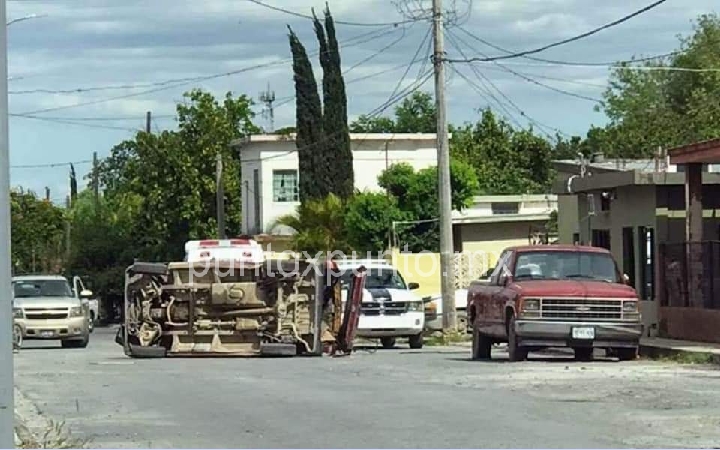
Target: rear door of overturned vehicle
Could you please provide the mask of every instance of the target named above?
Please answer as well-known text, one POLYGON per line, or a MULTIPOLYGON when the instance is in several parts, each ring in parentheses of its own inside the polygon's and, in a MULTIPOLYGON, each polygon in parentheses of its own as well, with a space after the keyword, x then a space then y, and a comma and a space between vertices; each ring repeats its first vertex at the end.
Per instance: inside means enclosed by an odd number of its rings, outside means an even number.
POLYGON ((167 355, 272 355, 283 356, 306 355, 321 355, 325 345, 334 341, 337 334, 335 315, 340 313, 334 287, 339 281, 339 277, 330 271, 327 265, 299 260, 269 260, 261 264, 240 264, 230 261, 174 262, 167 265, 138 263, 128 268, 126 275, 125 320, 116 340, 124 347, 126 355, 137 357, 161 357, 167 355))

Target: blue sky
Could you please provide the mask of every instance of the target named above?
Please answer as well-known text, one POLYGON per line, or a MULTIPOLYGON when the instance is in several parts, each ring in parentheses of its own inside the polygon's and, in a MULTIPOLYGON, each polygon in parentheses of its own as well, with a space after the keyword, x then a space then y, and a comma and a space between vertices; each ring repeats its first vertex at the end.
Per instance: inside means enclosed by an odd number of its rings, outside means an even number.
MULTIPOLYGON (((74 162, 79 176, 86 175, 94 151, 102 158, 113 146, 144 126, 146 110, 153 111, 153 130, 173 128, 174 105, 188 88, 200 87, 222 96, 227 90, 256 97, 270 85, 279 101, 294 95, 290 62, 231 75, 150 92, 149 84, 178 79, 208 76, 290 58, 286 24, 291 25, 311 52, 317 48, 311 21, 264 8, 245 0, 8 0, 8 21, 34 13, 43 17, 15 23, 8 28, 10 114, 21 114, 53 108, 63 108, 35 114, 47 120, 10 117, 11 178, 13 186, 24 186, 41 194, 47 185, 54 200, 61 201, 68 192, 68 166, 30 168, 17 166, 74 162), (66 93, 26 93, 34 90, 57 91, 113 86, 120 85, 127 88, 66 93), (106 100, 136 94, 128 98, 106 100)), ((466 56, 502 54, 473 40, 463 30, 511 51, 532 48, 573 36, 624 16, 650 3, 646 0, 454 0, 463 19, 450 30, 466 56)), ((345 71, 389 45, 388 49, 348 71, 346 78, 350 119, 376 108, 387 100, 428 30, 426 21, 395 27, 337 26, 345 71), (345 45, 341 43, 360 35, 368 36, 345 45), (369 77, 349 84, 354 78, 369 77)), ((535 55, 543 58, 581 62, 607 62, 670 52, 678 47, 677 35, 691 33, 693 19, 717 6, 714 0, 671 0, 653 10, 594 36, 535 55)), ((557 92, 532 83, 492 63, 478 63, 473 66, 503 93, 492 92, 521 124, 528 124, 517 109, 538 121, 569 134, 583 134, 591 124, 602 125, 606 117, 593 111, 593 102, 557 92), (518 107, 508 106, 509 99, 518 107)), ((549 86, 592 98, 600 98, 609 72, 607 67, 554 66, 519 58, 502 62, 507 67, 549 86)), ((490 106, 501 113, 505 112, 491 97, 479 95, 462 76, 448 70, 448 105, 450 122, 457 123, 476 120, 478 108, 490 106)), ((404 20, 392 0, 328 0, 336 21, 383 23, 404 20)), ((308 15, 312 6, 320 13, 326 0, 262 0, 269 4, 308 15)), ((294 124, 294 101, 275 108, 275 127, 294 124)), ((467 78, 479 85, 478 77, 468 64, 455 66, 467 78)), ((414 82, 422 67, 420 61, 412 67, 402 87, 414 82)), ((449 58, 462 57, 449 38, 446 49, 449 58)), ((315 76, 323 74, 314 57, 315 76)), ((257 122, 266 127, 268 122, 258 115, 257 122)), ((432 93, 432 79, 423 88, 432 93)), ((426 0, 403 0, 412 5, 426 0)), ((446 7, 453 6, 453 0, 445 0, 446 7)))

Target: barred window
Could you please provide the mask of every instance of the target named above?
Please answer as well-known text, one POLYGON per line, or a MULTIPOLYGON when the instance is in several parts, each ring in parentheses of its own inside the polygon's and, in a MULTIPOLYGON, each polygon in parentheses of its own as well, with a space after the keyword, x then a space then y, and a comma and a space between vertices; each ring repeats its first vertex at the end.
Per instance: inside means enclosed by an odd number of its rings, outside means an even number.
POLYGON ((273 170, 273 202, 299 202, 298 181, 298 174, 296 170, 273 170))

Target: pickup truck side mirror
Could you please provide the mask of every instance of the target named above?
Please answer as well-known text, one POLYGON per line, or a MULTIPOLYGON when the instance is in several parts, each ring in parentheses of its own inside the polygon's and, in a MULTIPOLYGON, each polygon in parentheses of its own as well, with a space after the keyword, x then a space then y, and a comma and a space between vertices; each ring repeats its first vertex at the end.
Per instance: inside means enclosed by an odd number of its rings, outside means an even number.
POLYGON ((504 287, 505 287, 512 283, 512 275, 505 275, 507 276, 503 276, 500 280, 500 285, 504 287))
POLYGON ((408 284, 408 289, 411 290, 415 290, 419 288, 419 283, 413 282, 412 282, 408 284))
POLYGON ((627 274, 623 274, 623 281, 626 285, 630 285, 630 278, 627 274))
POLYGON ((93 296, 93 292, 87 289, 80 292, 79 297, 83 299, 88 299, 92 297, 93 296))

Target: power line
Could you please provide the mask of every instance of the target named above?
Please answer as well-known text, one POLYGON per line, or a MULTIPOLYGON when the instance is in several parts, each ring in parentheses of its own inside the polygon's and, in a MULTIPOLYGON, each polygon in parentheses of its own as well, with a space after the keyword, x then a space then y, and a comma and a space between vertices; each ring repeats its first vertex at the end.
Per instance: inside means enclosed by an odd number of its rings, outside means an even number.
POLYGON ((77 166, 77 165, 88 164, 94 162, 91 160, 83 160, 79 161, 68 162, 54 163, 42 164, 26 165, 19 165, 11 166, 12 169, 25 169, 44 168, 55 167, 70 166, 71 164, 77 166))
POLYGON ((89 128, 93 128, 113 130, 132 131, 130 132, 139 131, 139 129, 115 126, 72 121, 71 119, 49 118, 37 116, 29 114, 18 114, 10 113, 9 117, 23 118, 37 120, 47 122, 81 126, 89 128))
MULTIPOLYGON (((383 27, 384 26, 396 26, 409 23, 416 22, 416 20, 401 20, 393 22, 377 23, 366 23, 337 20, 333 19, 334 23, 351 26, 383 27)), ((259 0, 246 0, 259 6, 279 12, 297 17, 314 20, 313 16, 297 12, 283 8, 268 4, 259 0)))
MULTIPOLYGON (((31 115, 74 108, 78 107, 87 106, 140 96, 166 90, 194 83, 200 81, 206 81, 230 76, 250 71, 284 64, 292 62, 292 58, 287 58, 281 60, 250 66, 236 70, 209 75, 191 78, 184 78, 159 82, 154 84, 159 87, 151 89, 129 94, 93 100, 67 105, 26 112, 22 113, 24 115, 31 115)), ((388 33, 377 34, 377 29, 371 32, 362 34, 347 41, 353 41, 351 45, 344 44, 348 46, 358 45, 373 40, 388 33), (370 34, 370 38, 361 40, 370 34)), ((317 50, 309 53, 310 55, 315 56, 319 55, 321 51, 317 50)))
POLYGON ((668 0, 658 0, 653 3, 641 9, 612 22, 579 35, 556 42, 537 48, 518 52, 510 54, 491 57, 478 57, 460 60, 445 59, 449 62, 467 62, 482 61, 487 62, 521 57, 542 52, 549 49, 579 40, 597 33, 601 31, 618 25, 632 18, 648 11, 666 2, 668 0))
MULTIPOLYGON (((676 51, 668 53, 629 60, 624 60, 612 62, 579 62, 563 61, 541 58, 530 56, 523 56, 523 58, 531 60, 559 65, 568 65, 572 66, 576 65, 591 66, 612 66, 622 64, 629 64, 655 60, 662 59, 678 55, 684 53, 683 51, 676 51)), ((517 52, 502 47, 478 36, 462 27, 455 27, 470 37, 487 46, 512 55, 517 52)), ((481 55, 486 57, 486 55, 481 55)))

